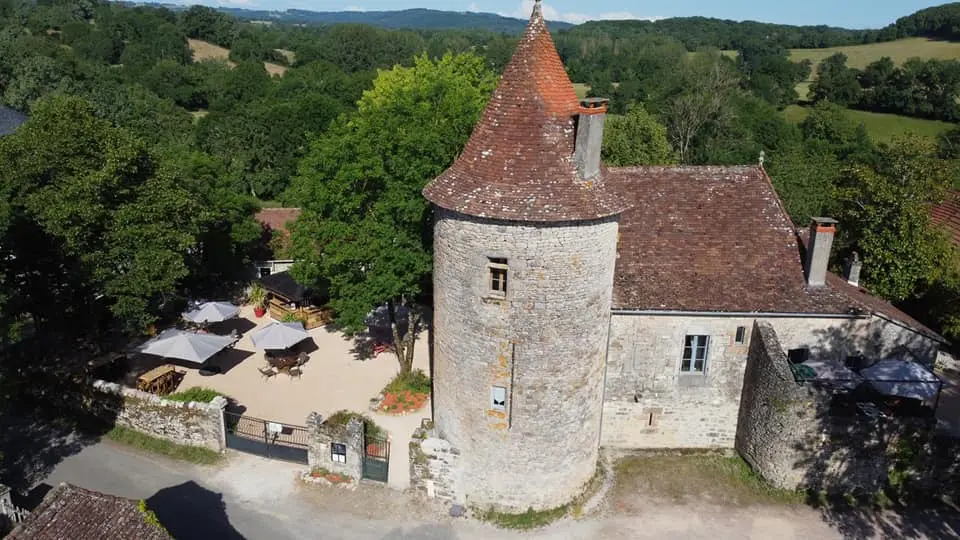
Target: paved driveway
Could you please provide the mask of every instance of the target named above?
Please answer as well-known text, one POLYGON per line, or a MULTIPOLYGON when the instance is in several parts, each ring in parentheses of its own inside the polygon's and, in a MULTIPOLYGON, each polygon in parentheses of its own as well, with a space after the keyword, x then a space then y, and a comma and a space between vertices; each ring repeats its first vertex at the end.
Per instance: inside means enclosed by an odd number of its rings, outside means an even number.
POLYGON ((125 497, 144 499, 178 540, 205 539, 381 539, 470 540, 530 538, 548 540, 645 538, 668 539, 722 539, 940 538, 957 537, 953 515, 923 514, 907 517, 889 513, 878 517, 871 514, 828 515, 806 508, 729 507, 714 505, 678 506, 650 503, 640 515, 616 516, 563 521, 530 534, 498 530, 481 523, 445 517, 441 507, 430 501, 413 500, 395 491, 375 486, 362 486, 356 492, 298 486, 293 478, 299 467, 234 453, 225 465, 215 468, 194 467, 139 453, 110 442, 90 446, 61 462, 45 482, 50 485, 66 482, 125 497))

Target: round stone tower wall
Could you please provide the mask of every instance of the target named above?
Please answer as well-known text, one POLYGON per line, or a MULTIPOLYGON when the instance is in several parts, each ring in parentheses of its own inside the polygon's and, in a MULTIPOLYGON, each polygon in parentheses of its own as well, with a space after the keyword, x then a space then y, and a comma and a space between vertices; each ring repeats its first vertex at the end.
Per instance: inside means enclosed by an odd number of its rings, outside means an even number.
POLYGON ((597 467, 602 407, 604 371, 618 233, 617 216, 600 220, 558 223, 510 222, 475 218, 439 208, 435 226, 435 288, 434 399, 435 423, 440 435, 460 451, 459 489, 469 505, 515 511, 550 509, 564 504, 580 494, 597 467), (489 265, 502 263, 496 259, 506 259, 508 268, 507 291, 503 299, 491 293, 489 265), (494 404, 494 396, 503 388, 506 398, 505 405, 494 404))

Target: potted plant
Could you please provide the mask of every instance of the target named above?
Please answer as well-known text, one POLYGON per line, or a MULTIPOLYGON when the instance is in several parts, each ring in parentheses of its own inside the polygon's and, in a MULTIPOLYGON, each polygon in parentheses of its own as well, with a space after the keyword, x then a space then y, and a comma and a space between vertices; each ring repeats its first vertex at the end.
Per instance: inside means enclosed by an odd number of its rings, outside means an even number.
POLYGON ((266 291, 260 283, 254 283, 251 288, 249 295, 249 302, 254 308, 255 317, 260 318, 264 316, 266 312, 265 306, 267 293, 266 291))

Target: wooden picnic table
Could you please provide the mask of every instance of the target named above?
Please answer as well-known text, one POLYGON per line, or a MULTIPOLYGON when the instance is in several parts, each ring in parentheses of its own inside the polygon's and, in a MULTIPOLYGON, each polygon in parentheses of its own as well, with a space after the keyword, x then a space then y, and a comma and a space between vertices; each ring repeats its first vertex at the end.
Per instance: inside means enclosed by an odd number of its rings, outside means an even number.
POLYGON ((167 364, 153 369, 139 376, 137 385, 139 390, 160 395, 165 395, 171 392, 174 388, 177 373, 174 366, 167 364))

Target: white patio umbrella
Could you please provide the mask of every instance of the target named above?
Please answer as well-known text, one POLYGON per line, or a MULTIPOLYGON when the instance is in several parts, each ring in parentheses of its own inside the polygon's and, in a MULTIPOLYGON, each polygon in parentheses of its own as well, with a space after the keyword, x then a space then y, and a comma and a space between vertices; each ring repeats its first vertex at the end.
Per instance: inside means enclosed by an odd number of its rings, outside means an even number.
POLYGON ((205 302, 194 309, 183 313, 183 318, 194 323, 212 323, 221 322, 236 317, 241 308, 233 304, 225 302, 205 302))
POLYGON ((921 365, 911 361, 891 360, 881 361, 860 371, 860 375, 869 382, 871 386, 884 395, 926 400, 935 398, 941 386, 941 379, 921 365))
POLYGON ((174 358, 201 364, 217 353, 236 342, 235 338, 210 334, 200 334, 174 329, 168 329, 145 343, 138 348, 141 353, 170 358, 174 358))
POLYGON ((275 322, 251 334, 251 340, 256 348, 263 349, 276 350, 287 349, 308 338, 309 335, 300 322, 289 322, 285 323, 275 322))

